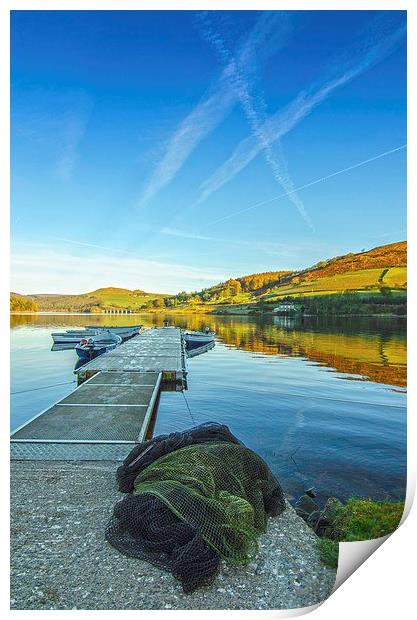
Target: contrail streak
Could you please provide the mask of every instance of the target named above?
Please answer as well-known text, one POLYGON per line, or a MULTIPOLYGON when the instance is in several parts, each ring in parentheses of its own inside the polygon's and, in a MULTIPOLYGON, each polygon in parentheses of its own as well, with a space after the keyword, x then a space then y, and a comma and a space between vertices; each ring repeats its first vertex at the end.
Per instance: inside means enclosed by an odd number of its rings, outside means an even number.
POLYGON ((269 204, 275 201, 288 196, 294 192, 297 192, 332 178, 336 176, 360 167, 401 150, 405 149, 408 145, 405 144, 389 150, 367 159, 343 169, 337 171, 323 177, 318 178, 298 187, 293 190, 254 204, 244 209, 232 213, 228 215, 208 223, 209 226, 222 222, 233 217, 264 205, 269 204))
POLYGON ((232 90, 236 91, 257 147, 263 154, 266 162, 272 173, 274 178, 290 197, 291 201, 309 227, 315 229, 301 199, 297 195, 293 183, 289 175, 286 162, 283 153, 280 141, 277 141, 278 153, 274 152, 269 134, 265 131, 266 123, 266 105, 260 94, 254 92, 254 86, 250 84, 244 64, 239 63, 227 47, 221 36, 211 28, 207 12, 201 15, 202 34, 215 50, 225 66, 233 68, 229 77, 232 90))
MULTIPOLYGON (((387 19, 385 14, 371 22, 366 30, 361 33, 364 40, 346 52, 345 57, 337 59, 333 62, 330 72, 334 76, 329 79, 323 78, 311 86, 309 90, 301 92, 298 96, 283 109, 278 111, 272 116, 266 120, 262 129, 270 144, 282 138, 297 125, 336 90, 368 70, 392 52, 404 37, 405 31, 405 25, 395 27, 392 22, 392 15, 387 19)), ((195 204, 201 203, 231 179, 249 164, 263 150, 253 135, 240 142, 232 154, 200 187, 201 192, 195 204)))
MULTIPOLYGON (((236 67, 235 63, 229 63, 224 67, 220 76, 212 85, 201 100, 181 122, 169 140, 163 156, 156 166, 146 184, 140 204, 145 204, 150 200, 162 189, 171 182, 195 149, 204 138, 213 132, 216 128, 232 110, 238 101, 238 94, 231 84, 230 79, 236 67)), ((244 65, 248 73, 253 73, 256 69, 257 62, 266 58, 277 52, 287 41, 291 31, 291 27, 289 19, 285 12, 275 11, 265 11, 257 21, 246 39, 239 48, 236 55, 238 64, 244 65)))

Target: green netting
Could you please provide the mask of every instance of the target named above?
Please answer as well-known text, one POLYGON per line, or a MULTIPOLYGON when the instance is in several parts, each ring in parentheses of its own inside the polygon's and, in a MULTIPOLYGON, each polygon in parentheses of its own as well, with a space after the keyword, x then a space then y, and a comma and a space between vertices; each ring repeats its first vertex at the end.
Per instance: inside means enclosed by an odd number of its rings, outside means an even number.
POLYGON ((276 516, 286 507, 282 489, 263 460, 239 442, 226 426, 211 422, 183 431, 160 436, 136 446, 117 470, 119 489, 129 493, 116 505, 106 530, 106 538, 114 547, 127 556, 144 559, 162 568, 168 569, 182 583, 184 592, 191 592, 196 588, 210 584, 220 570, 221 558, 232 564, 245 564, 257 554, 257 537, 266 527, 267 515, 276 516))
POLYGON ((280 513, 285 506, 282 490, 263 460, 252 451, 241 445, 221 442, 188 446, 163 456, 140 472, 134 482, 134 495, 149 494, 159 499, 182 521, 196 529, 202 537, 223 559, 233 564, 243 564, 249 562, 258 552, 257 537, 266 527, 267 514, 275 515, 280 513))

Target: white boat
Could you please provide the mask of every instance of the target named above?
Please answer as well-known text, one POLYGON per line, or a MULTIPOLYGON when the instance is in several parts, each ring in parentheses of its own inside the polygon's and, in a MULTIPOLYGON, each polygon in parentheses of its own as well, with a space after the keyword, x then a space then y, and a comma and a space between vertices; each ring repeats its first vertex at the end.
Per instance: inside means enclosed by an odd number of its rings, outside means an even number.
POLYGON ((108 332, 106 335, 100 334, 82 339, 75 347, 77 354, 82 360, 88 361, 98 356, 115 348, 122 343, 122 337, 116 334, 108 332))
POLYGON ((184 337, 185 342, 188 349, 199 347, 206 345, 206 344, 214 342, 215 338, 215 332, 211 332, 208 330, 206 331, 189 331, 185 332, 184 337))
POLYGON ((127 326, 120 327, 116 326, 111 328, 107 326, 88 326, 81 330, 68 330, 65 332, 55 332, 51 334, 54 344, 78 344, 82 338, 103 334, 107 334, 111 333, 119 335, 125 340, 139 333, 141 326, 127 326))
POLYGON ((51 334, 54 344, 78 344, 82 338, 98 335, 99 331, 97 330, 68 330, 70 331, 60 333, 56 332, 51 334))
POLYGON ((84 330, 98 330, 96 329, 103 330, 113 332, 123 337, 124 333, 133 332, 133 335, 137 334, 141 331, 142 325, 115 326, 108 325, 102 326, 97 326, 87 325, 84 330))

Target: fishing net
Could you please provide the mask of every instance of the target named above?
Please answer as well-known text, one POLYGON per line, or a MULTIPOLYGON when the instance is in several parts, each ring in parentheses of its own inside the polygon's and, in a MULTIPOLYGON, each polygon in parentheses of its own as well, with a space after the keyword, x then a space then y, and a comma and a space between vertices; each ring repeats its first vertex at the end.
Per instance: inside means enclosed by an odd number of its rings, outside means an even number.
POLYGON ((124 554, 144 559, 169 570, 181 581, 185 592, 189 592, 202 585, 210 583, 219 569, 221 558, 232 564, 246 564, 256 555, 258 550, 257 536, 266 528, 267 515, 276 516, 286 507, 281 487, 261 458, 242 444, 225 441, 210 441, 179 448, 158 458, 139 472, 134 481, 133 493, 117 504, 106 531, 106 539, 124 554))
POLYGON ((106 539, 124 555, 145 560, 159 567, 170 571, 182 584, 184 592, 188 593, 199 587, 210 584, 220 569, 221 558, 201 536, 195 527, 182 521, 158 498, 147 493, 136 495, 129 495, 115 506, 113 515, 106 530, 106 539))
POLYGON ((160 435, 148 441, 145 441, 139 444, 132 450, 118 469, 116 474, 120 492, 132 492, 134 481, 138 473, 157 459, 173 451, 187 446, 193 444, 215 441, 219 442, 222 441, 240 444, 241 443, 231 432, 227 426, 213 422, 207 422, 186 430, 172 433, 168 435, 160 435))

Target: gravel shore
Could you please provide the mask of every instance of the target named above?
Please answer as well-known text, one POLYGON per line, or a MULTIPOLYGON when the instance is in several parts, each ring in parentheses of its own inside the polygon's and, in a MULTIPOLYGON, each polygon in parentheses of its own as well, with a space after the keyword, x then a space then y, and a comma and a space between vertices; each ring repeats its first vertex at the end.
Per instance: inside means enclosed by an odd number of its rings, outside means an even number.
POLYGON ((115 503, 120 497, 115 481, 116 462, 69 462, 13 461, 11 465, 11 609, 282 609, 309 606, 326 599, 332 591, 336 571, 326 568, 320 561, 316 546, 317 538, 290 506, 279 517, 269 520, 268 531, 260 538, 260 552, 256 561, 245 567, 233 568, 223 565, 222 572, 211 586, 186 595, 173 576, 145 562, 123 556, 104 540, 104 530, 115 503))

